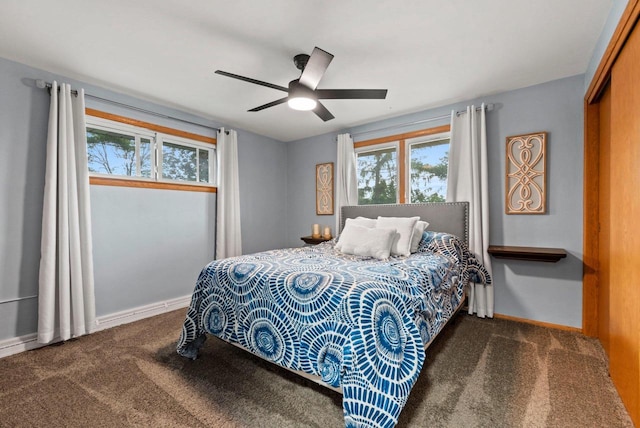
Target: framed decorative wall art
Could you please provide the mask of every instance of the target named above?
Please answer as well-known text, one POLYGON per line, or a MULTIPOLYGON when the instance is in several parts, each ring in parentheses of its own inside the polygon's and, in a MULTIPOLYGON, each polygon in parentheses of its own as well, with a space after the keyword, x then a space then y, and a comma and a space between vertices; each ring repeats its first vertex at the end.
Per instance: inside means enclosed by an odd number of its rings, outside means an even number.
POLYGON ((506 197, 505 210, 506 214, 546 214, 546 131, 532 134, 513 136, 506 138, 506 197))
POLYGON ((333 168, 333 162, 316 164, 316 215, 334 215, 334 191, 333 168))

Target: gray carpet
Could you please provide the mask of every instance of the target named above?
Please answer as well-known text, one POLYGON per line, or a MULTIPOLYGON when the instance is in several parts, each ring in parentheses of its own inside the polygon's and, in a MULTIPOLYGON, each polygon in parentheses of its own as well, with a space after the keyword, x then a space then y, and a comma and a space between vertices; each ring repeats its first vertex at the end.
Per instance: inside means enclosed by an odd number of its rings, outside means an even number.
MULTIPOLYGON (((117 427, 134 426, 159 427, 343 427, 341 396, 213 338, 208 339, 197 361, 186 360, 174 352, 185 310, 180 310, 67 342, 0 359, 0 427, 117 427)), ((598 342, 581 335, 502 320, 483 320, 460 314, 428 350, 426 365, 400 418, 399 427, 633 427, 607 375, 605 356, 598 342)))

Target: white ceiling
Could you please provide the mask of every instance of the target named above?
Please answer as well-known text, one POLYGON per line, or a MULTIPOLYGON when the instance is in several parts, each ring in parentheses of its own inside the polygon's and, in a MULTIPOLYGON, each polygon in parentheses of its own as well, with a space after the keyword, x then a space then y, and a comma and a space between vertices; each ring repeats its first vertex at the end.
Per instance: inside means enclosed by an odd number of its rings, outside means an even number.
POLYGON ((613 0, 339 0, 108 0, 3 0, 0 6, 0 57, 173 107, 283 141, 295 140, 381 119, 584 73, 613 0), (387 100, 327 100, 323 102, 336 118, 324 123, 311 112, 293 111, 284 104, 252 114, 246 110, 283 97, 285 93, 214 74, 216 68, 283 86, 300 75, 291 59, 297 53, 311 53, 315 45, 335 55, 318 88, 388 88, 387 100))

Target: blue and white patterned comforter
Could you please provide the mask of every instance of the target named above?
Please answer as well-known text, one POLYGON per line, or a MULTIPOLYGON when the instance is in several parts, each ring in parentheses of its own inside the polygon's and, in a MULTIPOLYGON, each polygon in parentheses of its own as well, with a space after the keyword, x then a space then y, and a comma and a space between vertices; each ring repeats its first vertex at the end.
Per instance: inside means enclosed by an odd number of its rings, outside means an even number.
POLYGON ((285 367, 317 375, 332 386, 342 386, 345 423, 347 427, 364 426, 389 427, 394 426, 422 367, 425 357, 424 347, 442 328, 458 307, 467 282, 491 283, 489 275, 456 236, 425 231, 418 252, 408 257, 391 258, 387 261, 345 255, 334 249, 334 241, 311 247, 270 251, 211 262, 199 275, 177 347, 179 355, 195 359, 207 333, 241 345, 255 354, 285 367))

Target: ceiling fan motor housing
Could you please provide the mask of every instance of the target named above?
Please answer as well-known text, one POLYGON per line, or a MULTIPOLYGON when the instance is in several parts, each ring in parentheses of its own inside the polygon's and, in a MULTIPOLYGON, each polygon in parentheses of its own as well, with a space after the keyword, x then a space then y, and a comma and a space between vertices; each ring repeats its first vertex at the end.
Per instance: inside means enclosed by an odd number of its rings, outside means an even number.
POLYGON ((307 64, 310 57, 310 55, 304 54, 299 54, 295 56, 294 56, 293 60, 296 67, 298 70, 303 71, 307 64))

